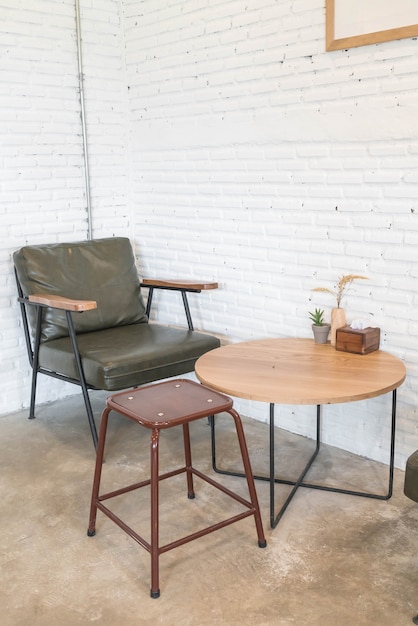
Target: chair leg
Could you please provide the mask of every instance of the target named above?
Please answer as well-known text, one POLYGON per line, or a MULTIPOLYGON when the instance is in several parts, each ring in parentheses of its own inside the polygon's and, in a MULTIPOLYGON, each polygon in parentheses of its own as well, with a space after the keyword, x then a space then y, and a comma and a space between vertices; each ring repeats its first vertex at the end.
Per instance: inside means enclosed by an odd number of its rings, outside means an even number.
POLYGON ((159 429, 153 429, 151 436, 151 477, 150 481, 151 493, 151 580, 151 589, 150 594, 152 598, 157 598, 160 596, 159 581, 159 429))
POLYGON ((247 446, 240 416, 233 408, 228 411, 234 420, 242 458, 246 478, 251 502, 254 509, 254 515, 258 539, 258 543, 259 547, 264 548, 267 544, 264 533, 256 490, 247 446))
POLYGON ((80 383, 86 408, 89 425, 95 449, 97 450, 97 446, 98 440, 96 427, 88 391, 88 389, 85 377, 80 354, 78 347, 76 334, 70 310, 66 311, 66 315, 70 338, 76 363, 80 383))
POLYGON ((98 444, 93 485, 90 511, 89 524, 87 534, 89 536, 94 536, 96 531, 95 527, 97 514, 97 505, 99 494, 105 444, 108 421, 109 414, 111 409, 106 407, 102 414, 100 430, 98 444))
POLYGON ((193 482, 192 463, 190 442, 190 438, 189 423, 183 424, 183 430, 184 446, 186 469, 187 477, 188 499, 194 499, 195 495, 193 482))
POLYGON ((92 438, 94 447, 97 451, 98 439, 96 426, 93 412, 88 391, 87 386, 82 384, 82 388, 84 401, 88 420, 92 438))
POLYGON ((36 388, 37 384, 37 378, 39 366, 39 352, 41 332, 42 320, 42 308, 37 306, 36 317, 36 325, 34 345, 33 355, 31 360, 32 372, 31 395, 30 400, 29 419, 35 419, 36 388))
POLYGON ((35 369, 35 363, 33 364, 32 375, 31 390, 30 403, 29 414, 28 419, 35 419, 36 392, 37 380, 37 373, 38 375, 37 366, 35 369))

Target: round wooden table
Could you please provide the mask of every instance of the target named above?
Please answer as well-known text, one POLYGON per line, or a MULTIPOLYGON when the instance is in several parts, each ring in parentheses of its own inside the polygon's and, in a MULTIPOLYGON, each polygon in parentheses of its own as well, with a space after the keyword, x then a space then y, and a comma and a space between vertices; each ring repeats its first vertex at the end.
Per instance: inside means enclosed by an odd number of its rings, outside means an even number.
MULTIPOLYGON (((270 521, 272 528, 276 526, 299 486, 321 489, 380 499, 388 499, 392 496, 396 415, 396 389, 405 381, 406 371, 403 362, 396 357, 380 350, 364 355, 338 351, 329 344, 316 344, 312 339, 268 338, 228 345, 208 352, 199 358, 195 366, 195 371, 200 382, 214 389, 236 397, 270 403, 270 472, 268 477, 255 476, 270 481, 270 521), (321 405, 351 402, 375 397, 392 392, 392 419, 388 492, 383 495, 315 485, 302 482, 319 450, 320 436, 321 405), (317 428, 316 449, 297 481, 288 481, 276 478, 274 470, 274 404, 317 405, 317 428), (295 486, 278 514, 274 515, 274 485, 277 481, 295 486)), ((216 448, 214 444, 213 466, 216 471, 226 472, 216 467, 216 448)), ((213 419, 213 441, 215 436, 213 419)))

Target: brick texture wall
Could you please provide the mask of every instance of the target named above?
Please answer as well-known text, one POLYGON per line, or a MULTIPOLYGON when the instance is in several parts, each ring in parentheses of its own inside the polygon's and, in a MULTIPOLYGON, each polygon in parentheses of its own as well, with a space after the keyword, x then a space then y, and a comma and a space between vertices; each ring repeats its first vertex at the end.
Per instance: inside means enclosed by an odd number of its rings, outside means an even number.
MULTIPOLYGON (((418 187, 418 41, 410 39, 327 53, 324 44, 324 0, 199 1, 125 0, 81 1, 85 95, 89 146, 94 236, 124 234, 133 237, 144 276, 196 276, 218 280, 221 289, 192 299, 196 324, 230 342, 268 336, 312 336, 307 311, 320 305, 328 315, 333 303, 328 296, 310 291, 314 286, 332 286, 342 273, 367 274, 369 281, 356 284, 344 302, 348 319, 363 318, 382 328, 382 347, 406 361, 408 379, 398 392, 397 466, 418 446, 416 395, 418 356, 416 315, 418 267, 418 187)), ((1 279, 2 345, 0 414, 28 405, 28 374, 10 264, 11 251, 24 243, 86 237, 87 226, 78 89, 74 2, 42 0, 29 10, 22 0, 6 1, 1 6, 0 68, 1 158, 0 188, 3 223, 0 265, 1 279)), ((389 397, 325 410, 324 440, 349 450, 386 462, 389 397)), ((312 435, 312 410, 280 406, 277 423, 303 434, 312 435)), ((166 297, 158 298, 159 320, 181 320, 181 303, 166 297)), ((61 383, 41 385, 40 399, 52 399, 74 391, 61 383)), ((238 401, 241 412, 266 420, 266 405, 238 401)))
MULTIPOLYGON (((202 324, 231 342, 265 336, 311 336, 307 311, 320 305, 328 315, 333 303, 329 296, 310 291, 314 286, 333 286, 339 276, 346 273, 366 274, 370 281, 356 284, 344 302, 349 322, 361 317, 382 328, 382 347, 405 360, 409 376, 399 393, 398 464, 418 446, 415 400, 417 349, 416 329, 418 204, 417 199, 418 151, 418 41, 411 39, 328 53, 324 49, 324 0, 247 3, 239 0, 216 2, 142 2, 140 12, 135 1, 125 0, 124 22, 127 54, 126 61, 130 100, 133 174, 132 185, 136 216, 135 232, 148 274, 202 275, 219 280, 220 290, 200 298, 202 324)), ((384 461, 388 426, 389 397, 346 407, 325 407, 324 439, 337 445, 384 461)), ((280 406, 278 422, 289 429, 312 435, 313 411, 280 406)), ((266 420, 267 406, 240 402, 241 411, 266 420)), ((159 313, 169 319, 173 307, 162 301, 159 313)))
MULTIPOLYGON (((75 1, 38 0, 35 4, 16 0, 5 0, 0 6, 0 198, 0 216, 2 221, 0 253, 1 297, 0 414, 27 406, 30 378, 17 305, 11 258, 12 251, 25 244, 86 239, 88 232, 88 218, 80 108, 75 1)), ((129 172, 126 150, 127 104, 124 65, 123 34, 120 27, 120 6, 117 0, 102 0, 99 6, 89 2, 80 2, 83 45, 85 107, 88 120, 89 162, 91 178, 91 197, 94 235, 132 234, 132 224, 128 182, 129 172)), ((40 377, 39 401, 47 401, 75 391, 73 386, 40 377)))

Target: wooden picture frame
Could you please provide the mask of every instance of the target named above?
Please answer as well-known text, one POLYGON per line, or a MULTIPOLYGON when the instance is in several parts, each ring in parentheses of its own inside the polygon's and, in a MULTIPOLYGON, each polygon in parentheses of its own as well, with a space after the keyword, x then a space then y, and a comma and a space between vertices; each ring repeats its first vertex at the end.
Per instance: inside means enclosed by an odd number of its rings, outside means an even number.
POLYGON ((330 51, 372 44, 387 41, 418 36, 418 0, 326 0, 326 50, 330 51))

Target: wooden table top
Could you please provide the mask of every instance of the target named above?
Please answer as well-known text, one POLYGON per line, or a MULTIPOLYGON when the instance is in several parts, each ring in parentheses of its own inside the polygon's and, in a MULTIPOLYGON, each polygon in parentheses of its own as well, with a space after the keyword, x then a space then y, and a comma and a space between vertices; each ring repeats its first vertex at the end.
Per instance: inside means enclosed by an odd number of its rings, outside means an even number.
POLYGON ((253 400, 278 404, 312 405, 342 403, 371 398, 392 391, 401 385, 405 379, 406 370, 402 361, 396 357, 380 350, 365 355, 361 355, 338 351, 329 344, 317 344, 311 339, 276 338, 258 340, 227 345, 208 352, 199 358, 195 366, 195 372, 200 382, 214 389, 233 396, 253 400))

